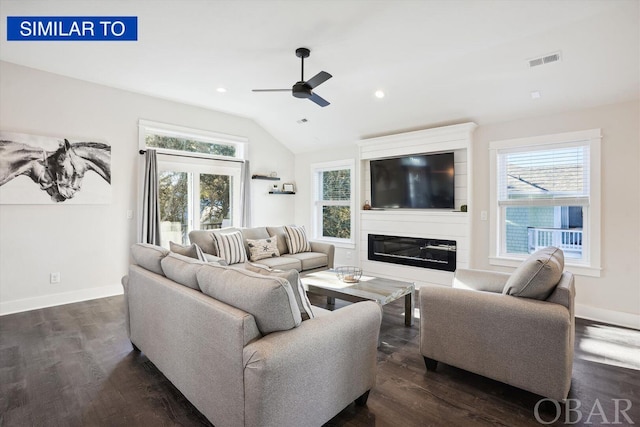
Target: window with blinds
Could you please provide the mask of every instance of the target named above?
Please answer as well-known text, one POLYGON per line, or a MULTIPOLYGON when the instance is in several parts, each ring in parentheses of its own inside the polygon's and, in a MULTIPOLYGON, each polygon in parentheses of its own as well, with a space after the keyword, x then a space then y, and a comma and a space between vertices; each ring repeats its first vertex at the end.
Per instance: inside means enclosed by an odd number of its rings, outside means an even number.
POLYGON ((493 142, 489 144, 492 157, 492 222, 491 228, 496 250, 492 263, 502 265, 500 259, 524 258, 529 254, 548 246, 555 246, 563 250, 566 260, 570 263, 592 267, 599 267, 599 248, 593 246, 600 242, 599 215, 599 176, 593 173, 594 164, 598 166, 600 159, 600 129, 493 142))
POLYGON ((313 165, 312 169, 314 177, 314 202, 315 206, 314 213, 313 234, 316 239, 330 240, 336 243, 342 242, 353 243, 354 215, 352 198, 354 186, 353 179, 353 162, 347 162, 334 162, 322 165, 313 165))

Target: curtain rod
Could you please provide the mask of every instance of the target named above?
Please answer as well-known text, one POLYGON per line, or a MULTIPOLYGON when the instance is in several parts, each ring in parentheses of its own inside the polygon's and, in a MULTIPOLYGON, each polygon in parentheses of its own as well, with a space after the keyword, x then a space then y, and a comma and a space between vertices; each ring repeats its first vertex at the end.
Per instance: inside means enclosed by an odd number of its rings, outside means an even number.
MULTIPOLYGON (((235 159, 216 158, 212 158, 182 154, 178 154, 163 152, 159 152, 158 154, 166 155, 170 156, 183 157, 191 158, 204 159, 216 160, 228 162, 243 163, 245 163, 245 160, 235 159)), ((139 150, 139 154, 142 155, 146 153, 146 150, 139 150)))

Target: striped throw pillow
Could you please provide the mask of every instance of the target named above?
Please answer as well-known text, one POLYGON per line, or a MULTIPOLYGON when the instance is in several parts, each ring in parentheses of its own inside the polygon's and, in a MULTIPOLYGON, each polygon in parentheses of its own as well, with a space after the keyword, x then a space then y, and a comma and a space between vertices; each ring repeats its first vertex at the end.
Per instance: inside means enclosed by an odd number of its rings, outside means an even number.
POLYGON ((226 261, 230 265, 240 263, 244 263, 247 259, 242 235, 240 231, 234 231, 236 232, 226 233, 213 232, 214 242, 218 256, 226 261))
POLYGON ((298 226, 285 226, 286 239, 288 247, 290 254, 294 254, 304 252, 311 252, 311 246, 307 238, 306 232, 304 226, 296 227, 298 226))

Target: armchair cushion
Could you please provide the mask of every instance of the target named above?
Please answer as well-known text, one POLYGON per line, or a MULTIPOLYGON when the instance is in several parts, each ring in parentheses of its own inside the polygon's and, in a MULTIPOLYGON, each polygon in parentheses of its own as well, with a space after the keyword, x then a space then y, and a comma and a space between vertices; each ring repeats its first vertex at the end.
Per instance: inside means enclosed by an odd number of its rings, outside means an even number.
POLYGON ((546 300, 553 291, 560 279, 564 268, 564 256, 562 250, 551 246, 539 250, 528 257, 513 273, 507 281, 503 290, 503 294, 541 300, 546 300))

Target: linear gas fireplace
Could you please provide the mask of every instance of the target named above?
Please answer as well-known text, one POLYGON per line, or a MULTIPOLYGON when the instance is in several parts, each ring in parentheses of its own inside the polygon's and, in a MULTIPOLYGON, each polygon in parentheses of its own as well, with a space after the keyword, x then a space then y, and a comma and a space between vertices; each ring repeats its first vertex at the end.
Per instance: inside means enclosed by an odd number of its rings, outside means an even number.
POLYGON ((456 241, 435 239, 368 234, 368 259, 378 261, 428 268, 454 272, 456 269, 456 241))

